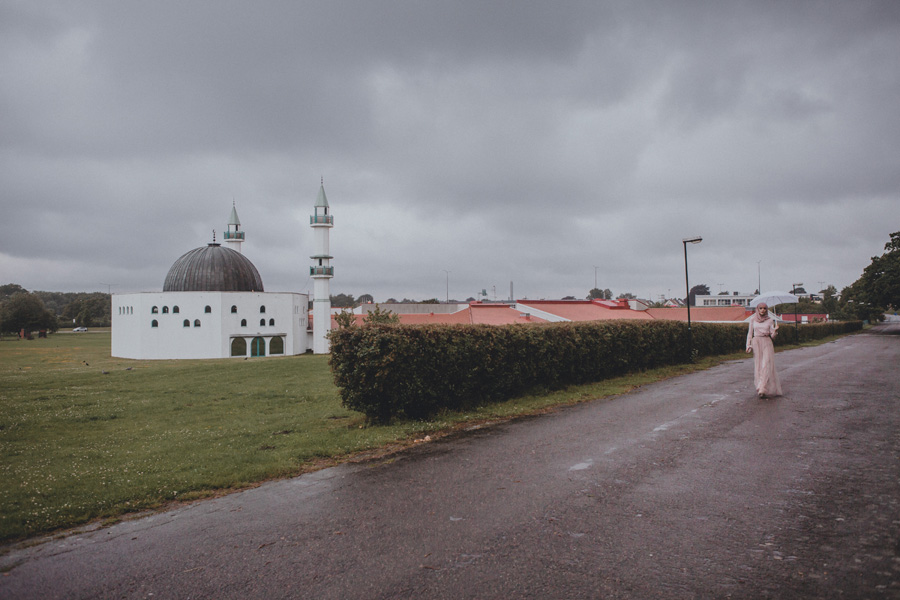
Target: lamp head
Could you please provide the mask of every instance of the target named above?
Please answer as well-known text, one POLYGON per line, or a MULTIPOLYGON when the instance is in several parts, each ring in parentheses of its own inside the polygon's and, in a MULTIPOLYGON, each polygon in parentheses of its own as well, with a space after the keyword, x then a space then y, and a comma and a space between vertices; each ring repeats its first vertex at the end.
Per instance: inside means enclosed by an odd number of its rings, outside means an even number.
POLYGON ((690 238, 685 238, 683 239, 683 243, 690 243, 694 244, 699 243, 702 241, 702 237, 698 236, 690 238))

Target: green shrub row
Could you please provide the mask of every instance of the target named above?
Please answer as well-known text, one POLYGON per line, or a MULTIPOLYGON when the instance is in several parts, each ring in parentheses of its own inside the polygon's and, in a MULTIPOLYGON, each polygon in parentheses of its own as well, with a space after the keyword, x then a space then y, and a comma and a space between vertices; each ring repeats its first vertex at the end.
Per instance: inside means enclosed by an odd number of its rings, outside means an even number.
MULTIPOLYGON (((331 367, 345 407, 364 413, 371 422, 385 423, 393 419, 424 419, 443 409, 458 410, 488 402, 502 401, 536 389, 557 389, 570 385, 594 382, 634 371, 691 361, 689 338, 692 333, 696 356, 726 354, 744 349, 747 325, 695 323, 691 333, 685 323, 673 321, 601 321, 499 326, 483 325, 370 326, 345 328, 331 332, 331 367)), ((800 341, 861 328, 861 324, 847 329, 846 324, 801 325, 800 341)), ((776 343, 791 343, 798 334, 782 326, 776 343)))
POLYGON ((824 323, 802 324, 798 325, 791 323, 782 323, 778 329, 778 335, 773 339, 776 346, 788 345, 807 342, 832 336, 860 331, 863 326, 863 321, 838 321, 824 323))

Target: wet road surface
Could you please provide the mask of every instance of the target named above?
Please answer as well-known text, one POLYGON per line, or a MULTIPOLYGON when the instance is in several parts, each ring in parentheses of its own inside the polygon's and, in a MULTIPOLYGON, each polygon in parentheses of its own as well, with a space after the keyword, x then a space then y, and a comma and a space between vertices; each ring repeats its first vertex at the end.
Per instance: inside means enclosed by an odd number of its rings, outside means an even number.
POLYGON ((777 353, 776 363, 786 396, 762 401, 754 396, 752 359, 726 363, 710 370, 650 385, 628 394, 438 440, 372 463, 342 466, 34 546, 13 548, 0 558, 0 598, 367 598, 900 598, 900 325, 893 324, 816 347, 777 353))

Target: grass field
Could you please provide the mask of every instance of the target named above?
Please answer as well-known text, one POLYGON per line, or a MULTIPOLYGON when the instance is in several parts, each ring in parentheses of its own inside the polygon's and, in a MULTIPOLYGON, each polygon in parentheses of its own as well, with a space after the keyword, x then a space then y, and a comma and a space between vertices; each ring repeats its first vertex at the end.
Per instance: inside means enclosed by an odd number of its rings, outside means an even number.
POLYGON ((0 344, 0 541, 10 541, 123 514, 204 497, 319 468, 376 449, 395 448, 422 438, 480 422, 541 411, 553 406, 602 397, 743 355, 710 359, 699 364, 651 371, 549 394, 529 396, 459 414, 447 414, 428 422, 409 422, 386 426, 367 426, 362 415, 343 409, 325 356, 189 361, 140 361, 111 358, 109 330, 84 333, 63 332, 27 342, 5 337, 0 344))

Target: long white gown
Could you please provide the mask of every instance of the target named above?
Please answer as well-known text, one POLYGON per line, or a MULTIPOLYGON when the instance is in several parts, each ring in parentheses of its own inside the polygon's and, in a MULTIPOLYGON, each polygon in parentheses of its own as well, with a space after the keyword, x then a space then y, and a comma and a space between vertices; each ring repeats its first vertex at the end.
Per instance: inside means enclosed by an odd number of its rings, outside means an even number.
POLYGON ((782 388, 775 368, 773 338, 776 333, 775 321, 770 317, 760 320, 754 316, 750 322, 747 339, 747 348, 752 350, 754 357, 754 381, 757 393, 766 396, 782 396, 782 388))

